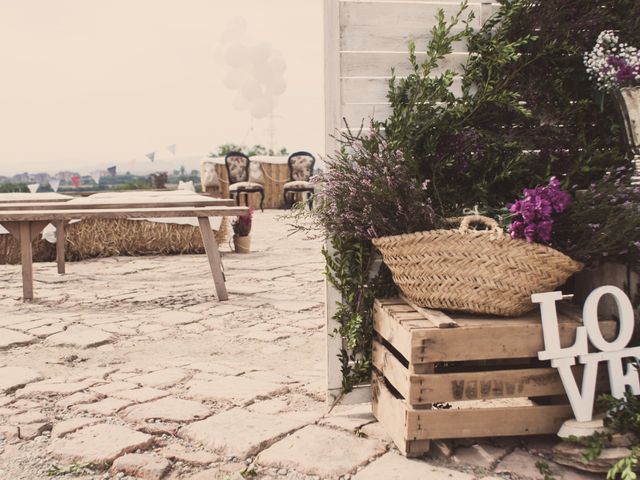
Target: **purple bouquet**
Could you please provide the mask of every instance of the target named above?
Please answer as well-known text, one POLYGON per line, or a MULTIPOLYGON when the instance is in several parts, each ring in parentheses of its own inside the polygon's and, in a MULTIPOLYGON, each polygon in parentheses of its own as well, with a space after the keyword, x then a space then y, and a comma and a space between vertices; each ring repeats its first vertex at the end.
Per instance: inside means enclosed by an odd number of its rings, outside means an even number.
POLYGON ((507 206, 514 217, 508 231, 513 239, 525 239, 529 242, 550 243, 554 220, 552 215, 562 213, 571 202, 571 196, 560 188, 560 184, 556 177, 552 177, 547 186, 539 186, 534 189, 523 189, 523 198, 507 206))

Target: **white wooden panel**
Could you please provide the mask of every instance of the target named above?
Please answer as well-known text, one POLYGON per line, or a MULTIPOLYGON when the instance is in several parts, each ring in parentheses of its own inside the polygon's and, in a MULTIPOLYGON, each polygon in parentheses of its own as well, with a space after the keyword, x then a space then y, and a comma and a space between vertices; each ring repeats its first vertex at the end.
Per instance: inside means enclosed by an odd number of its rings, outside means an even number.
POLYGON ((372 118, 381 121, 387 118, 391 112, 391 108, 389 104, 347 104, 343 106, 342 114, 351 129, 358 129, 363 122, 364 121, 365 126, 369 123, 366 119, 372 118))
MULTIPOLYGON (((389 77, 391 74, 391 69, 395 68, 395 74, 402 77, 414 72, 409 62, 407 52, 343 52, 341 55, 341 77, 389 77)), ((435 75, 440 74, 448 69, 460 73, 464 64, 468 61, 468 53, 452 53, 441 60, 438 66, 433 72, 435 75)), ((424 62, 426 55, 423 53, 418 53, 417 58, 419 63, 424 62)))
MULTIPOLYGON (((340 127, 341 112, 340 65, 339 40, 340 36, 338 0, 324 0, 324 12, 325 39, 324 43, 325 75, 325 156, 333 153, 337 148, 337 143, 335 138, 340 127)), ((340 326, 333 318, 336 311, 336 305, 341 299, 340 293, 331 285, 327 281, 325 292, 326 335, 327 399, 328 406, 332 406, 341 392, 342 380, 341 362, 338 356, 342 347, 342 338, 332 333, 340 326)))
MULTIPOLYGON (((374 104, 387 103, 388 79, 380 78, 373 79, 367 78, 347 78, 341 80, 342 90, 342 101, 343 105, 354 103, 369 103, 374 104)), ((461 95, 461 79, 456 77, 450 89, 455 95, 461 95)))
MULTIPOLYGON (((340 45, 341 51, 379 51, 406 52, 408 44, 411 40, 416 42, 418 50, 422 49, 430 35, 430 31, 437 13, 439 9, 443 9, 447 18, 456 14, 459 9, 459 4, 392 2, 366 2, 341 2, 340 7, 341 40, 340 45)), ((480 27, 481 6, 477 4, 469 7, 469 11, 473 10, 476 14, 476 18, 470 24, 475 28, 480 27)), ((462 41, 454 45, 454 51, 466 51, 466 46, 462 41)), ((452 31, 460 31, 464 28, 464 24, 459 24, 452 31)))

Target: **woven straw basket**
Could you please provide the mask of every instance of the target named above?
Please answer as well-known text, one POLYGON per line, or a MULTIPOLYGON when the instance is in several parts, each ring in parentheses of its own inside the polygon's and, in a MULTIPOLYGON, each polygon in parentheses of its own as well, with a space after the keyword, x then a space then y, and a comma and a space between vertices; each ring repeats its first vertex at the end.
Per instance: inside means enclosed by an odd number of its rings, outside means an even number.
POLYGON ((582 264, 551 248, 543 245, 509 238, 493 219, 475 215, 462 218, 459 229, 420 232, 374 239, 373 244, 381 251, 385 264, 390 268, 395 283, 410 301, 422 307, 509 316, 524 314, 535 307, 530 298, 531 294, 552 290, 565 283, 570 276, 583 268, 582 264), (488 228, 484 230, 474 230, 469 228, 470 223, 483 224, 488 228))

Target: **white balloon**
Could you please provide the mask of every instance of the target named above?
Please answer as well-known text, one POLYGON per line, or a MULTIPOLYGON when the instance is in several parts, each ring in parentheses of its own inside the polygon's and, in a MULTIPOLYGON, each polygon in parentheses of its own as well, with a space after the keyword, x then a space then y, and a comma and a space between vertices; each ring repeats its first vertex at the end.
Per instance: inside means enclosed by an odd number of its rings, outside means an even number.
POLYGON ((276 80, 273 80, 267 84, 266 88, 267 92, 275 96, 279 96, 283 94, 286 90, 286 82, 281 78, 276 80))
POLYGON ((258 100, 262 95, 262 89, 259 83, 254 79, 250 77, 245 78, 241 88, 241 91, 244 98, 250 101, 258 100))
POLYGON ((275 72, 282 73, 286 70, 286 63, 282 57, 278 55, 273 57, 269 60, 269 63, 271 67, 275 72))
POLYGON ((246 61, 248 50, 246 46, 239 43, 235 43, 230 45, 227 49, 225 53, 225 60, 228 65, 232 67, 241 67, 246 61))
POLYGON ((264 118, 272 112, 274 105, 272 98, 268 96, 263 96, 263 97, 254 102, 251 108, 251 115, 255 118, 264 118))
POLYGON ((251 50, 251 60, 256 63, 263 62, 267 61, 271 55, 272 51, 272 45, 268 42, 264 42, 254 46, 251 50))

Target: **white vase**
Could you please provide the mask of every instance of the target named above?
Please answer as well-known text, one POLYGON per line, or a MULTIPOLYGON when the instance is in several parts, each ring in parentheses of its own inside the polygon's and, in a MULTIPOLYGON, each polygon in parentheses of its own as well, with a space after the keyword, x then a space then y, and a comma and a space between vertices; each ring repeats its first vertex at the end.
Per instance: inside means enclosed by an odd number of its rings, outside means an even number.
POLYGON ((634 156, 635 173, 633 179, 633 184, 640 184, 640 86, 626 87, 622 88, 618 91, 616 96, 623 119, 627 141, 634 156))

